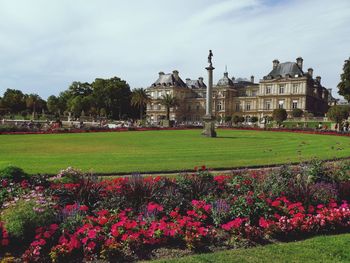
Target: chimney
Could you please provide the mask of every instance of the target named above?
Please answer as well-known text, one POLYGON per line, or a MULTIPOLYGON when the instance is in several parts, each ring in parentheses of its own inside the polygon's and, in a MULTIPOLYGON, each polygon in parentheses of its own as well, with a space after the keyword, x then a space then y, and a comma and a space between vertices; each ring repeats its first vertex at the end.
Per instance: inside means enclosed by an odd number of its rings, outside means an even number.
POLYGON ((200 83, 203 83, 204 79, 203 77, 199 77, 198 79, 200 83))
POLYGON ((319 76, 316 77, 316 83, 317 81, 320 85, 321 83, 321 77, 319 76))
POLYGON ((274 60, 273 61, 273 69, 277 68, 277 66, 278 66, 280 62, 276 59, 274 60))
POLYGON ((190 78, 186 78, 186 81, 190 81, 191 79, 190 78))
POLYGON ((160 73, 159 71, 159 76, 165 75, 163 74, 165 73, 161 71, 160 73))
POLYGON ((173 74, 175 78, 175 79, 179 79, 179 73, 176 69, 175 71, 174 69, 173 74))
POLYGON ((235 77, 233 75, 232 78, 231 78, 234 83, 235 81, 235 77))
POLYGON ((326 89, 328 90, 328 94, 331 95, 332 93, 332 88, 330 88, 326 89))
POLYGON ((251 78, 251 82, 254 83, 254 76, 252 74, 251 78))
POLYGON ((313 76, 313 69, 311 68, 308 69, 308 73, 312 78, 313 76))
POLYGON ((303 58, 302 57, 298 57, 296 60, 297 64, 302 71, 303 65, 303 58))
POLYGON ((224 72, 224 77, 227 77, 228 79, 228 72, 224 72))

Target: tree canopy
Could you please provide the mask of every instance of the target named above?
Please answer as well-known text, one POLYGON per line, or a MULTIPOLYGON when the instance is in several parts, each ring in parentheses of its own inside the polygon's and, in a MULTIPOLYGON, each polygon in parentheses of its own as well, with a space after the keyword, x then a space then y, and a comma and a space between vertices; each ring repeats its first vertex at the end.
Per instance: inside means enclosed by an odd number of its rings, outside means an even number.
POLYGON ((273 119, 276 121, 278 125, 281 125, 284 120, 286 120, 288 115, 285 109, 274 109, 272 115, 273 119))
POLYGON ((349 106, 341 105, 336 105, 331 107, 330 107, 327 113, 328 118, 330 118, 330 119, 338 124, 339 124, 344 120, 346 120, 349 116, 349 110, 350 110, 349 106))
POLYGON ((343 68, 343 72, 340 77, 341 77, 341 80, 337 86, 339 90, 338 89, 338 94, 344 96, 345 99, 349 102, 350 102, 350 57, 347 61, 346 59, 343 68))

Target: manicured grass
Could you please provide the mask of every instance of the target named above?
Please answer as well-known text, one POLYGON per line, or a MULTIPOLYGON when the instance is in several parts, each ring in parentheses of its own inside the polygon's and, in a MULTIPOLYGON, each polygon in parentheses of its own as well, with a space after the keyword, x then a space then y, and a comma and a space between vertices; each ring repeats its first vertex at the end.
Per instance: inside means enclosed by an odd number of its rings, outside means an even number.
POLYGON ((218 130, 218 138, 205 138, 200 135, 201 130, 174 130, 166 131, 127 132, 35 135, 0 135, 0 168, 10 165, 15 165, 21 167, 29 173, 57 173, 60 169, 72 166, 86 171, 90 170, 101 173, 163 171, 191 169, 196 165, 214 168, 275 164, 302 161, 317 157, 325 159, 350 156, 350 139, 345 137, 279 132, 224 130, 218 130))
POLYGON ((321 236, 298 242, 282 243, 247 249, 228 250, 209 254, 202 254, 175 259, 167 259, 151 262, 158 263, 176 263, 213 262, 350 262, 350 234, 342 234, 344 235, 325 236, 321 236))

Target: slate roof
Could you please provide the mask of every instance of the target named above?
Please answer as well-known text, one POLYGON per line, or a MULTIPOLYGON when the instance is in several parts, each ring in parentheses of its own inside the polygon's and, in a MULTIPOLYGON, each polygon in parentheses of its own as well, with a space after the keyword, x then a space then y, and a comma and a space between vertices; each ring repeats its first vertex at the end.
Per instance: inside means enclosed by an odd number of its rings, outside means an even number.
POLYGON ((205 88, 207 87, 205 83, 204 84, 203 80, 196 80, 186 79, 186 84, 188 88, 194 89, 198 89, 205 88))
POLYGON ((225 72, 223 78, 222 78, 218 81, 217 86, 232 86, 233 88, 234 84, 233 81, 228 76, 228 72, 225 72))
POLYGON ((280 77, 278 76, 284 77, 287 75, 288 75, 293 78, 294 77, 297 75, 299 76, 303 76, 305 75, 303 71, 301 70, 297 64, 298 63, 290 62, 285 62, 277 65, 277 67, 272 70, 266 77, 270 77, 275 78, 280 77))
POLYGON ((186 83, 178 76, 179 77, 175 77, 174 73, 165 74, 163 73, 164 74, 159 74, 159 76, 157 80, 152 85, 153 87, 160 86, 172 86, 183 87, 187 87, 186 83))

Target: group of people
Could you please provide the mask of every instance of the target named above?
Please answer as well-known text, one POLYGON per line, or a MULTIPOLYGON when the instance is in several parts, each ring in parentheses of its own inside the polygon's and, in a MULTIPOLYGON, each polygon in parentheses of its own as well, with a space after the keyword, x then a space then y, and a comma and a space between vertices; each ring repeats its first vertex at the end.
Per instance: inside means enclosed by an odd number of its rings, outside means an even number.
POLYGON ((341 131, 345 132, 349 132, 349 127, 350 125, 348 121, 343 121, 343 122, 339 124, 339 127, 337 123, 335 126, 335 129, 341 131))

